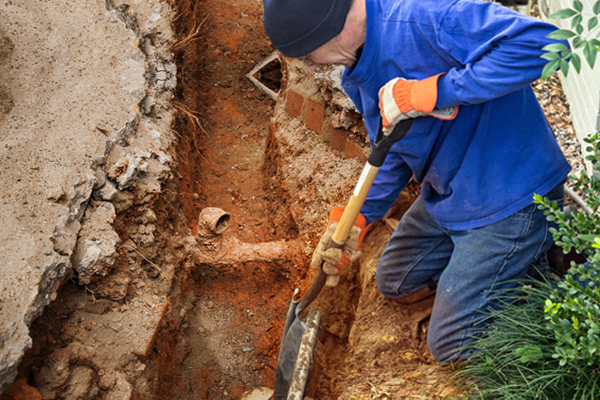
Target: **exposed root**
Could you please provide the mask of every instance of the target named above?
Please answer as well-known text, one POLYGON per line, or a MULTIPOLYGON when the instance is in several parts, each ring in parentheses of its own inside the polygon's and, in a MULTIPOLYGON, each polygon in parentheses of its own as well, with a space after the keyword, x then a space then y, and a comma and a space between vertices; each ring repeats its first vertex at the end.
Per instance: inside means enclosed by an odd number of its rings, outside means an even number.
POLYGON ((134 249, 134 251, 142 257, 142 258, 153 266, 155 267, 162 279, 166 279, 165 278, 159 267, 154 263, 147 258, 140 252, 138 250, 134 249))
POLYGON ((205 17, 203 21, 197 26, 195 30, 186 37, 173 45, 173 50, 178 50, 186 46, 190 43, 195 40, 200 39, 200 37, 198 37, 201 28, 205 21, 209 18, 210 14, 209 15, 205 17))
POLYGON ((178 110, 182 112, 188 117, 192 124, 193 128, 193 137, 191 143, 193 147, 197 154, 201 156, 198 143, 198 139, 196 133, 198 127, 204 132, 206 136, 210 136, 208 132, 204 129, 199 118, 194 114, 200 114, 196 111, 194 111, 182 103, 173 101, 172 103, 174 107, 178 110))
POLYGON ((94 304, 98 301, 97 300, 95 297, 95 292, 93 290, 89 289, 87 285, 85 285, 86 292, 89 291, 91 293, 92 297, 92 304, 94 304))
POLYGON ((184 112, 192 122, 194 126, 198 126, 207 136, 210 136, 208 132, 204 129, 199 119, 195 114, 200 114, 196 111, 194 111, 185 105, 179 102, 172 102, 173 106, 180 111, 184 112))

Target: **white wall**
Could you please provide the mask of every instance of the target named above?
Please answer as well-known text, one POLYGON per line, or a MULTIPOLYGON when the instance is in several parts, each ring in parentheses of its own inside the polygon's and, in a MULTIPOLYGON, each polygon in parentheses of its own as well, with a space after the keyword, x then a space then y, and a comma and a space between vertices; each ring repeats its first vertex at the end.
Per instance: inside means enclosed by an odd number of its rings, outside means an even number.
MULTIPOLYGON (((589 134, 600 130, 600 57, 596 62, 594 70, 590 68, 582 53, 579 52, 582 62, 581 74, 577 74, 575 70, 571 67, 567 78, 561 72, 560 74, 563 84, 563 88, 569 103, 575 131, 584 151, 586 146, 582 139, 589 134)), ((543 18, 553 23, 557 24, 560 28, 570 29, 570 20, 548 20, 549 15, 563 8, 572 8, 572 0, 539 0, 540 10, 543 18)), ((581 0, 584 5, 584 28, 586 25, 586 11, 592 16, 591 10, 595 0, 581 0)))

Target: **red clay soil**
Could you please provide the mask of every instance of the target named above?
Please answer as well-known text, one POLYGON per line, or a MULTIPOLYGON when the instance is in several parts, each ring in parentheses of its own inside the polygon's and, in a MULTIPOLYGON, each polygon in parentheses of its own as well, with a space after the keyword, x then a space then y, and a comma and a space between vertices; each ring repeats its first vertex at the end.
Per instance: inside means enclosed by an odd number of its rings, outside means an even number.
MULTIPOLYGON (((265 180, 282 178, 273 173, 273 152, 277 145, 268 131, 274 105, 269 98, 253 86, 244 76, 254 65, 270 54, 273 50, 262 29, 261 2, 255 0, 195 2, 180 0, 176 3, 180 15, 175 26, 180 42, 176 45, 179 89, 175 105, 181 111, 175 128, 181 136, 177 150, 183 211, 191 227, 195 227, 200 211, 206 207, 219 207, 231 214, 231 223, 224 235, 235 236, 241 241, 254 243, 298 239, 298 231, 286 206, 287 200, 276 184, 265 180)), ((292 263, 248 263, 223 269, 207 265, 197 265, 182 292, 191 291, 196 298, 179 331, 165 332, 157 339, 160 377, 159 398, 204 399, 239 398, 243 391, 260 386, 273 387, 283 323, 293 289, 298 286, 305 288, 312 280, 313 271, 308 271, 309 255, 300 252, 292 263)), ((372 396, 372 389, 396 377, 421 376, 431 368, 432 361, 424 342, 424 326, 419 322, 427 317, 426 310, 398 310, 378 293, 372 277, 373 267, 359 274, 368 275, 362 288, 356 269, 350 272, 336 290, 326 289, 315 304, 323 310, 324 316, 312 382, 307 394, 318 399, 327 399, 372 396), (368 328, 384 326, 390 328, 373 332, 368 328), (390 344, 401 346, 389 352, 390 344), (370 312, 371 305, 382 314, 370 312), (358 299, 365 295, 367 305, 358 299)), ((434 382, 413 381, 401 389, 408 397, 432 386, 434 382)), ((374 233, 377 243, 385 243, 390 232, 384 223, 380 223, 374 233)), ((318 240, 319 232, 309 232, 303 240, 318 240)), ((378 250, 375 255, 364 260, 374 267, 378 250)), ((401 206, 405 208, 412 199, 409 195, 401 206)))
MULTIPOLYGON (((181 111, 175 128, 181 136, 177 150, 183 211, 194 233, 200 211, 207 207, 218 207, 229 213, 232 217, 225 237, 235 236, 242 242, 254 243, 295 239, 298 234, 292 219, 272 201, 278 196, 265 190, 262 171, 273 101, 248 82, 244 75, 272 51, 260 24, 263 4, 254 0, 201 2, 182 0, 177 2, 179 17, 175 23, 180 42, 176 44, 179 88, 175 105, 181 111)), ((161 337, 157 342, 170 357, 161 361, 163 378, 159 393, 162 399, 238 398, 244 390, 261 386, 272 387, 283 323, 294 284, 289 278, 297 268, 287 263, 245 263, 218 269, 205 265, 197 265, 192 273, 191 285, 181 291, 191 290, 197 299, 177 337, 161 337)), ((298 255, 297 264, 307 266, 308 262, 304 255, 298 255)))

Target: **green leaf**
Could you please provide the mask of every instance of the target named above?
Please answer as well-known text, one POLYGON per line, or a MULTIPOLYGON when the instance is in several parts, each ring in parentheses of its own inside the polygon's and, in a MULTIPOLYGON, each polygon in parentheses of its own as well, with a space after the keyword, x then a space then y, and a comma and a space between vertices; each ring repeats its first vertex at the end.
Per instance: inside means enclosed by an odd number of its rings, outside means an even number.
POLYGON ((570 30, 566 29, 559 29, 554 31, 547 35, 548 38, 560 40, 565 40, 573 37, 576 36, 576 33, 570 30))
POLYGON ((593 11, 595 15, 596 15, 600 14, 600 0, 598 0, 593 6, 593 11))
POLYGON ((590 30, 590 31, 595 28, 598 24, 598 19, 597 17, 593 17, 588 20, 588 30, 590 30))
POLYGON ((574 0, 573 3, 573 8, 578 11, 581 12, 583 9, 583 3, 579 0, 574 0))
POLYGON ((555 60, 546 64, 543 69, 541 77, 542 79, 546 79, 556 72, 558 69, 560 60, 555 60))
POLYGON ((584 47, 587 42, 580 37, 578 36, 573 39, 573 45, 574 49, 576 49, 584 47))
POLYGON ((575 28, 576 32, 580 35, 583 33, 584 29, 582 25, 580 24, 578 24, 575 28))
POLYGON ((543 47, 542 50, 549 52, 555 52, 557 53, 563 51, 569 51, 568 47, 565 44, 561 43, 553 43, 543 47))
POLYGON ((564 59, 560 59, 560 64, 559 62, 560 68, 560 69, 563 73, 566 76, 564 77, 568 76, 569 67, 569 63, 564 59))
POLYGON ((567 361, 567 359, 565 358, 561 358, 559 362, 559 364, 561 367, 565 365, 566 365, 567 361))
POLYGON ((578 238, 581 240, 589 242, 594 242, 596 238, 600 238, 600 235, 593 235, 581 234, 583 235, 578 235, 578 238))
POLYGON ((545 313, 549 313, 555 305, 551 300, 547 299, 545 301, 545 306, 544 311, 545 313))
POLYGON ((569 18, 579 13, 575 9, 566 8, 558 11, 550 15, 551 20, 552 19, 564 19, 569 18))
POLYGON ((547 52, 549 53, 545 53, 540 57, 549 61, 551 61, 556 60, 561 58, 559 54, 557 53, 551 52, 547 52))
POLYGON ((582 20, 583 20, 583 16, 581 14, 577 14, 579 15, 574 16, 572 20, 571 21, 571 27, 574 28, 581 24, 582 20))
POLYGON ((543 352, 539 347, 535 346, 529 346, 531 345, 525 347, 519 348, 515 350, 515 354, 520 357, 520 361, 523 363, 533 362, 537 361, 543 357, 543 352))
POLYGON ((571 62, 577 73, 579 74, 581 70, 581 59, 578 54, 574 54, 574 52, 571 57, 571 62))
POLYGON ((596 57, 598 52, 591 42, 587 42, 585 47, 583 48, 583 52, 586 59, 591 68, 593 68, 595 63, 596 57))

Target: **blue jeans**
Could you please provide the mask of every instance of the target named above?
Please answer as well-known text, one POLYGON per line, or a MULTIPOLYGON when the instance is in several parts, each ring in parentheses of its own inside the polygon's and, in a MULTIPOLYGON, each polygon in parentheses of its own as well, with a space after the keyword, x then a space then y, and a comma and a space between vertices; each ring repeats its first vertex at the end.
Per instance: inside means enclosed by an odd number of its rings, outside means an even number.
MULTIPOLYGON (((531 204, 508 218, 481 228, 459 231, 444 229, 431 218, 420 196, 402 218, 381 256, 376 275, 378 288, 386 297, 394 299, 406 296, 424 288, 429 280, 437 283, 437 290, 427 337, 429 349, 439 363, 450 362, 466 358, 471 351, 461 348, 474 340, 480 330, 485 314, 481 312, 497 305, 492 292, 499 289, 515 287, 517 283, 507 282, 525 277, 531 265, 537 260, 545 260, 545 254, 552 245, 552 237, 549 231, 550 224, 537 205, 531 204)), ((545 196, 552 200, 556 200, 562 206, 564 202, 564 188, 562 183, 545 196)))

